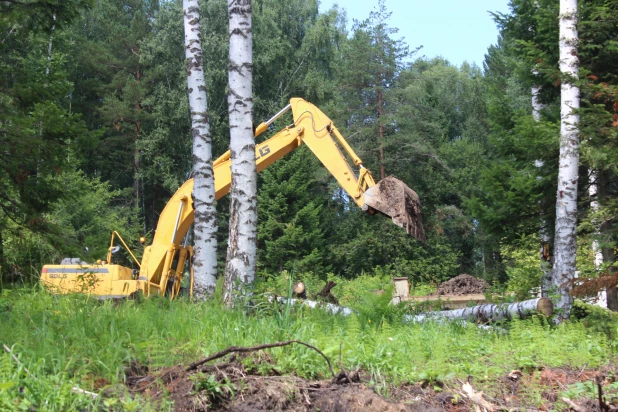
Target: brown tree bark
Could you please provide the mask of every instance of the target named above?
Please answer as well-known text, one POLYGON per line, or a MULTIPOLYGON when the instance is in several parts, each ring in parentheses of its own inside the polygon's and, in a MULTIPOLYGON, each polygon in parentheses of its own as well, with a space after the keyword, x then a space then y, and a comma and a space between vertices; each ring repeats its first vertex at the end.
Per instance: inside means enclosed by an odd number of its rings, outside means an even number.
MULTIPOLYGON (((142 107, 141 103, 142 102, 138 100, 135 105, 136 111, 136 116, 134 125, 135 131, 134 164, 135 171, 134 178, 134 183, 133 183, 136 202, 136 207, 140 207, 140 195, 144 196, 140 193, 139 176, 138 176, 141 165, 141 161, 140 160, 141 154, 138 143, 140 139, 141 133, 141 122, 140 115, 142 107)), ((138 64, 135 76, 138 86, 141 82, 141 66, 138 64)), ((140 54, 140 49, 137 47, 137 54, 140 54)))
MULTIPOLYGON (((380 179, 382 180, 386 177, 385 170, 385 163, 384 140, 384 132, 382 120, 383 110, 383 93, 381 89, 378 89, 378 122, 379 144, 379 149, 380 171, 380 179)), ((382 81, 381 76, 379 76, 379 84, 381 85, 382 81)))

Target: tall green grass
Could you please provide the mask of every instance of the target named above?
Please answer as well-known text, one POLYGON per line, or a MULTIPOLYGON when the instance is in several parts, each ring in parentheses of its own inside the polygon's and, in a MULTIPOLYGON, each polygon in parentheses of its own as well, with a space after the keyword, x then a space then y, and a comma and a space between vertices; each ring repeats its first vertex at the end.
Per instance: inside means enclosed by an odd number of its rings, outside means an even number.
MULTIPOLYGON (((590 332, 583 323, 573 322, 556 327, 537 319, 513 322, 508 327, 508 333, 485 331, 474 326, 446 323, 406 324, 391 318, 385 320, 364 316, 334 317, 319 310, 296 309, 283 318, 277 308, 249 313, 239 310, 227 311, 216 302, 196 303, 152 298, 141 301, 102 302, 83 296, 56 296, 37 289, 7 292, 0 298, 0 344, 8 345, 48 388, 59 387, 67 403, 49 410, 77 409, 84 398, 67 392, 64 388, 74 384, 91 391, 94 380, 102 378, 112 384, 122 382, 126 368, 134 362, 151 369, 187 363, 231 345, 249 346, 287 339, 299 339, 321 348, 328 356, 338 357, 341 342, 343 363, 348 368, 362 367, 378 379, 387 379, 392 383, 442 380, 470 375, 482 378, 500 375, 513 369, 569 365, 595 367, 615 358, 617 347, 602 334, 590 332)), ((310 378, 327 377, 329 372, 322 358, 310 349, 298 345, 269 350, 277 369, 310 378)), ((35 397, 28 395, 37 391, 22 384, 29 379, 5 353, 0 358, 0 399, 24 398, 36 403, 35 397)))

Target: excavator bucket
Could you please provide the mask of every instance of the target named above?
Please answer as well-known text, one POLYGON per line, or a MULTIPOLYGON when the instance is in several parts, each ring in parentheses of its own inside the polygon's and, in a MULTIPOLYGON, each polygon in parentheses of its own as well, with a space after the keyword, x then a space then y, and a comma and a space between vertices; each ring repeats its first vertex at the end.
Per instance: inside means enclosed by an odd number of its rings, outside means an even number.
POLYGON ((403 228, 412 236, 421 241, 425 241, 425 234, 422 224, 422 220, 419 196, 403 182, 391 176, 389 176, 379 182, 364 193, 364 201, 366 206, 385 215, 390 217, 395 224, 403 228))

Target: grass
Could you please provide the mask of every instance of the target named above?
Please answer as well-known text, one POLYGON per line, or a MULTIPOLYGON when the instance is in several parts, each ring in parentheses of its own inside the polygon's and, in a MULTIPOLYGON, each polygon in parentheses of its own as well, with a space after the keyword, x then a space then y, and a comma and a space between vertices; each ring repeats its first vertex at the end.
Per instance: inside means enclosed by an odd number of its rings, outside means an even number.
MULTIPOLYGON (((360 367, 370 372, 377 382, 386 380, 391 383, 427 381, 434 382, 471 375, 481 379, 502 376, 512 369, 564 366, 579 367, 596 367, 614 360, 618 351, 618 344, 602 333, 593 331, 583 322, 572 322, 555 327, 540 319, 511 322, 506 333, 484 331, 473 326, 445 323, 405 324, 393 319, 389 322, 361 315, 344 318, 309 309, 285 313, 266 307, 249 315, 241 310, 227 311, 216 302, 192 303, 185 300, 170 301, 156 298, 116 303, 110 301, 100 302, 85 296, 57 296, 36 289, 5 291, 0 299, 0 344, 6 344, 20 357, 20 366, 5 353, 0 355, 0 410, 78 410, 93 402, 88 397, 72 393, 71 388, 76 385, 85 390, 93 390, 97 380, 111 385, 123 382, 125 369, 134 362, 152 369, 179 364, 185 364, 231 345, 249 346, 289 339, 298 339, 319 347, 330 357, 338 358, 341 341, 343 363, 349 369, 360 367), (24 366, 30 370, 30 376, 24 372, 24 366)), ((305 347, 292 346, 269 350, 278 370, 309 378, 329 377, 327 366, 319 355, 305 347)), ((132 410, 131 400, 121 398, 113 405, 104 405, 107 409, 132 410)))

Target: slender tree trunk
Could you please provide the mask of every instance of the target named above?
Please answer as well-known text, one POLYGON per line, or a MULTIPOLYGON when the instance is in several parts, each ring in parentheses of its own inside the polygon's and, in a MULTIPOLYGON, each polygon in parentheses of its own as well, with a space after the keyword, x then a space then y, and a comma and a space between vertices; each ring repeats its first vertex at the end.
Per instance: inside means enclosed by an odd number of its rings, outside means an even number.
POLYGON ((2 232, 4 228, 0 227, 0 287, 1 289, 4 282, 4 277, 7 272, 8 274, 7 268, 5 262, 4 250, 3 239, 3 234, 2 232))
MULTIPOLYGON (((51 62, 53 42, 53 38, 55 30, 56 12, 54 11, 52 15, 52 19, 54 23, 52 24, 51 28, 51 32, 48 43, 47 54, 47 65, 45 71, 46 79, 45 83, 45 87, 48 87, 48 83, 51 66, 51 62)), ((43 133, 43 122, 41 119, 39 122, 39 136, 42 137, 43 133)), ((38 179, 39 173, 39 161, 37 160, 36 175, 38 179)))
MULTIPOLYGON (((51 60, 52 50, 53 40, 53 36, 55 29, 55 23, 51 26, 51 32, 48 44, 47 59, 47 65, 45 73, 47 77, 48 76, 50 72, 51 60)), ((52 19, 54 22, 56 21, 56 15, 55 11, 52 15, 52 19)))
MULTIPOLYGON (((141 135, 141 120, 140 116, 142 107, 140 100, 135 105, 136 112, 135 125, 135 136, 134 159, 134 184, 133 182, 135 197, 136 207, 140 207, 140 195, 143 196, 140 192, 140 181, 139 176, 141 165, 141 155, 139 147, 139 142, 141 135)), ((141 68, 139 64, 135 75, 137 84, 141 84, 141 68)), ((145 209, 141 211, 145 214, 145 209)))
MULTIPOLYGON (((595 186, 598 190, 598 202, 603 202, 609 195, 610 175, 610 171, 598 171, 596 174, 599 183, 595 186)), ((617 272, 614 264, 616 256, 613 242, 604 243, 601 248, 602 262, 608 264, 608 272, 613 273, 617 272)), ((610 310, 618 312, 618 289, 615 287, 611 287, 605 290, 605 307, 610 310)), ((600 235, 605 239, 611 238, 613 230, 613 224, 611 219, 604 219, 599 226, 600 235)), ((595 253, 595 263, 597 257, 595 253)), ((596 207, 598 208, 598 203, 596 207)))
MULTIPOLYGON (((618 287, 611 287, 606 290, 606 308, 612 311, 618 312, 618 287)), ((616 268, 613 264, 615 261, 615 255, 614 248, 609 247, 602 248, 603 259, 605 263, 611 264, 609 267, 609 272, 616 273, 616 268)), ((612 231, 612 224, 610 220, 608 220, 601 225, 601 233, 606 233, 612 231)))
MULTIPOLYGON (((598 182, 598 174, 595 169, 590 169, 588 174, 589 176, 589 186, 588 191, 590 199, 590 209, 592 213, 599 212, 598 182)), ((604 256, 603 252, 599 246, 598 238, 600 234, 600 228, 596 224, 594 237, 592 244, 592 248, 594 256, 594 263, 596 271, 598 272, 604 260, 604 256)), ((597 304, 602 307, 607 308, 607 295, 605 290, 600 290, 597 295, 597 304)))
POLYGON ((253 104, 252 93, 252 0, 228 0, 229 37, 230 41, 228 69, 228 106, 230 130, 231 171, 232 175, 229 232, 226 270, 223 295, 224 302, 231 307, 234 303, 234 292, 238 293, 243 288, 252 284, 255 278, 257 255, 257 172, 255 158, 255 143, 252 125, 253 104))
POLYGON ((200 15, 198 0, 183 0, 186 64, 193 139, 193 175, 194 179, 193 204, 195 213, 194 224, 194 297, 201 300, 208 298, 215 291, 217 267, 216 254, 217 244, 216 235, 217 231, 214 178, 212 160, 211 138, 208 118, 206 89, 202 64, 202 50, 200 38, 200 15))
MULTIPOLYGON (((548 296, 548 292, 552 289, 552 275, 553 257, 551 253, 551 233, 544 215, 543 206, 541 202, 539 211, 541 216, 539 233, 540 243, 540 267, 542 275, 541 282, 541 295, 545 297, 548 296)), ((541 111, 546 107, 539 100, 540 87, 534 85, 531 89, 532 101, 532 114, 535 121, 539 122, 541 118, 541 111)), ((543 160, 537 159, 534 165, 540 170, 544 165, 543 160)), ((533 74, 537 74, 537 70, 533 70, 533 74)), ((536 178, 541 180, 541 175, 536 178)))
MULTIPOLYGON (((378 89, 378 108, 379 146, 380 173, 380 178, 381 180, 385 179, 385 164, 384 141, 384 133, 382 120, 383 110, 383 93, 381 89, 378 89)), ((383 82, 380 75, 379 80, 380 84, 383 82)))
POLYGON ((579 147, 579 116, 576 112, 580 104, 580 94, 579 89, 574 83, 578 76, 578 68, 577 45, 578 40, 577 23, 577 0, 560 0, 560 69, 562 74, 561 85, 561 114, 560 153, 556 213, 556 219, 554 261, 552 281, 560 294, 556 305, 559 310, 556 320, 568 319, 573 300, 570 294, 576 268, 576 248, 577 202, 579 147))

